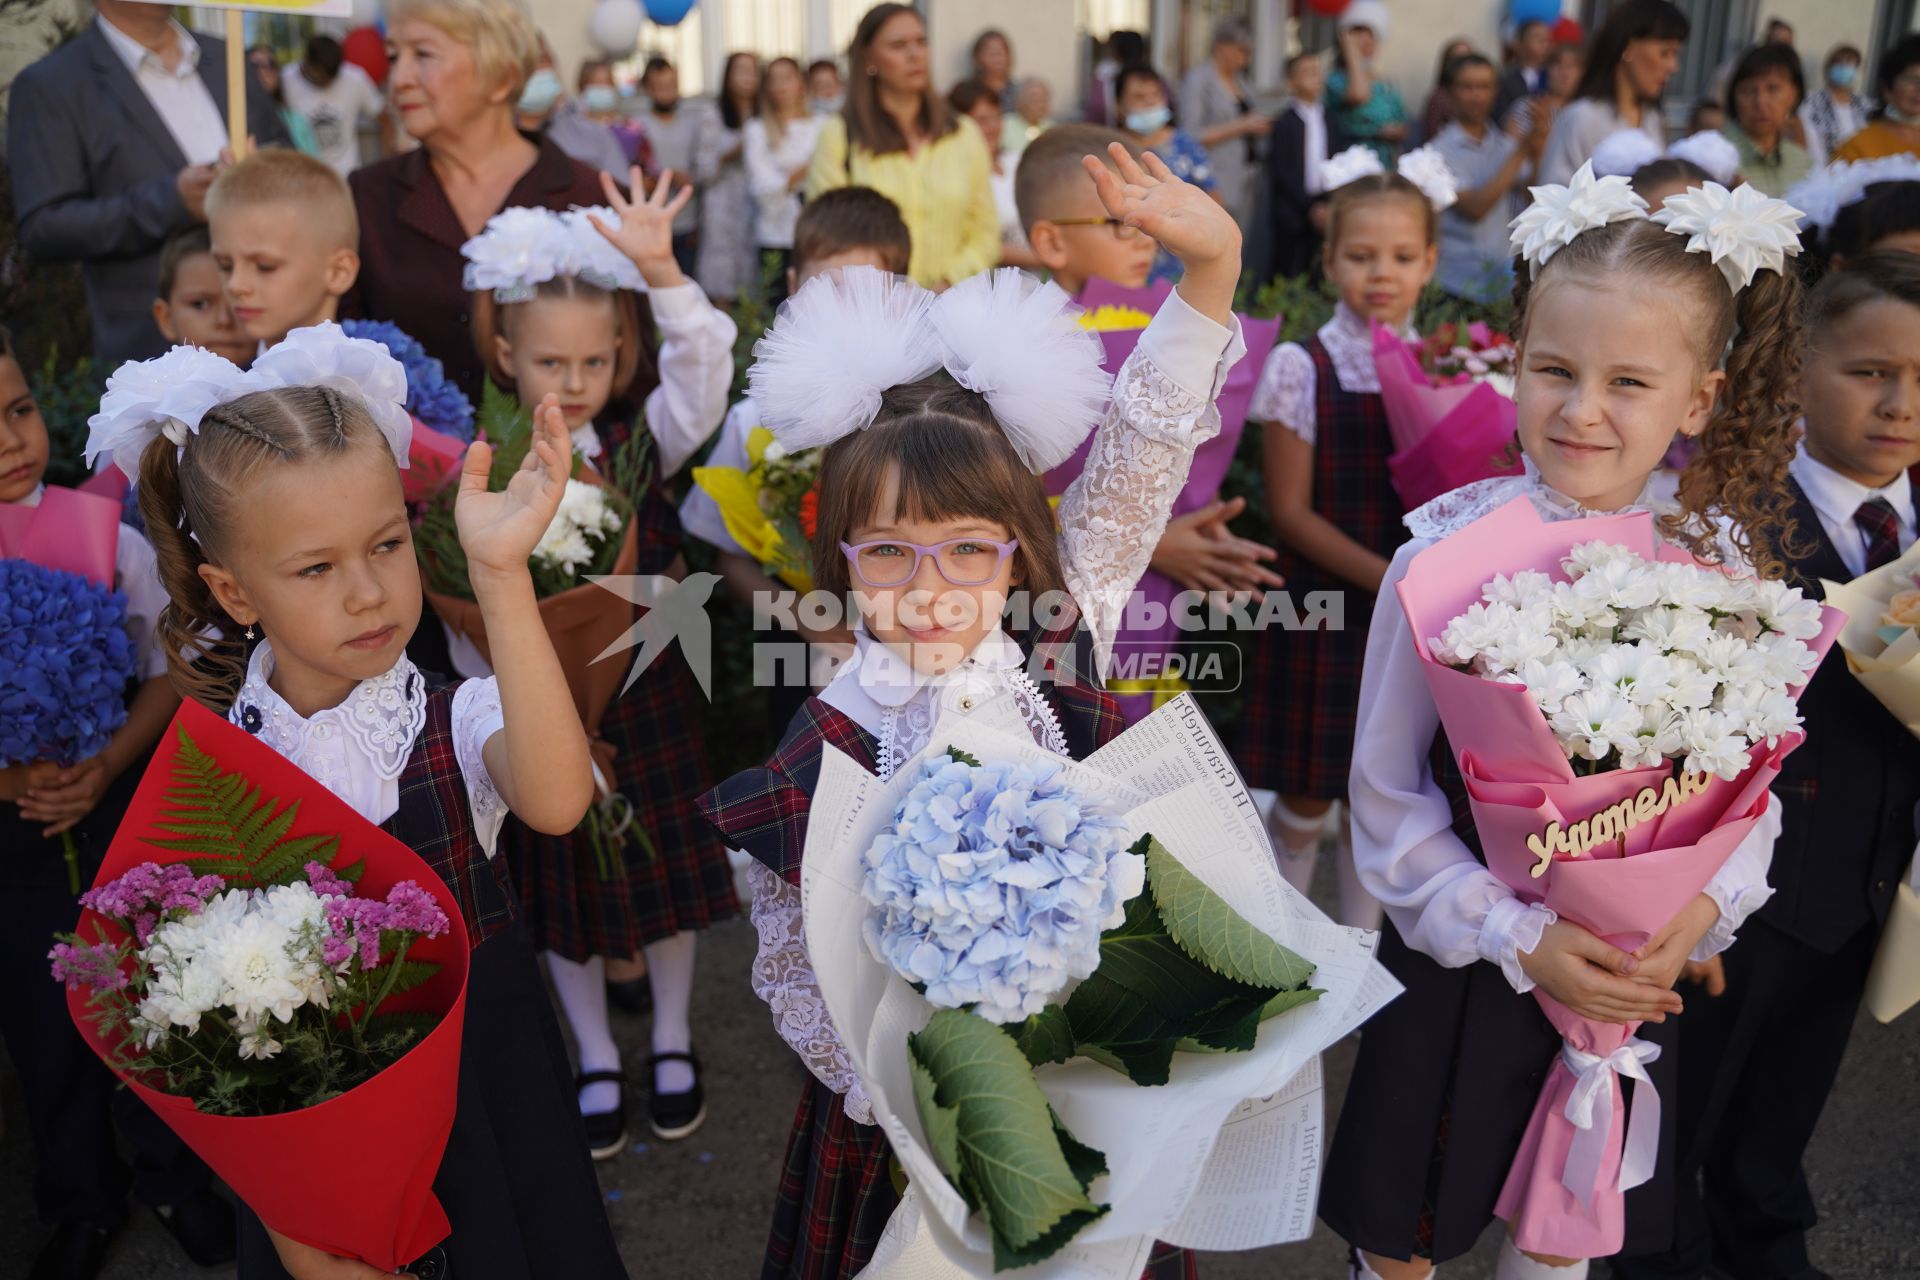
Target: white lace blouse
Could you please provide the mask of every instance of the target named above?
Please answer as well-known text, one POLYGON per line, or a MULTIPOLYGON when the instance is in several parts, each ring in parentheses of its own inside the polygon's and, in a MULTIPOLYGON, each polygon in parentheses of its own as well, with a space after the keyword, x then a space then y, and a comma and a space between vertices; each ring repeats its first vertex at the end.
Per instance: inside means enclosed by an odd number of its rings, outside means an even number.
MULTIPOLYGON (((270 644, 262 640, 252 653, 245 681, 228 714, 229 721, 249 731, 323 785, 370 822, 380 824, 392 817, 399 807, 399 779, 426 719, 427 683, 405 654, 386 674, 359 683, 342 703, 303 718, 267 684, 274 666, 270 644)), ((488 772, 482 755, 486 742, 504 723, 497 682, 491 678, 461 682, 453 695, 451 718, 456 759, 465 781, 477 839, 488 856, 493 856, 507 809, 488 772)))
MULTIPOLYGON (((1249 416, 1254 421, 1281 425, 1310 445, 1316 439, 1316 367, 1303 344, 1289 342, 1273 348, 1264 365, 1250 405, 1249 416)), ((1368 320, 1340 301, 1333 315, 1316 333, 1328 353, 1341 389, 1354 394, 1379 394, 1380 386, 1373 356, 1371 329, 1368 320)), ((1409 324, 1398 333, 1405 341, 1417 341, 1417 333, 1409 324)))
MULTIPOLYGON (((1453 832, 1451 805, 1432 777, 1428 756, 1440 724, 1394 584, 1404 576, 1413 555, 1524 494, 1546 520, 1560 520, 1595 515, 1543 484, 1529 461, 1524 475, 1479 481, 1436 499, 1406 516, 1413 537, 1394 556, 1378 597, 1364 661, 1350 783, 1354 854, 1361 882, 1381 903, 1408 945, 1450 968, 1485 960, 1497 964, 1517 993, 1533 988, 1516 958, 1520 951, 1532 952, 1555 914, 1545 907, 1524 904, 1468 850, 1453 832)), ((1731 946, 1736 929, 1773 894, 1765 879, 1780 826, 1780 801, 1772 796, 1766 813, 1704 889, 1720 908, 1719 918, 1693 953, 1701 961, 1731 946)), ((1658 473, 1627 510, 1673 511, 1672 479, 1658 473)), ((1744 562, 1722 537, 1721 553, 1731 565, 1744 562)))
MULTIPOLYGON (((1127 597, 1145 570, 1197 448, 1220 430, 1215 400, 1229 370, 1246 352, 1237 324, 1231 332, 1192 310, 1175 291, 1157 314, 1116 379, 1112 401, 1082 472, 1061 500, 1059 540, 1063 572, 1104 671, 1127 597)), ((1025 672, 1025 655, 1012 639, 996 628, 953 673, 928 677, 864 631, 857 635, 854 659, 841 668, 819 697, 878 739, 880 777, 924 747, 942 716, 963 715, 1017 732, 1024 730, 1048 750, 1065 755, 1067 747, 1052 705, 1025 672)), ((759 940, 751 978, 756 993, 769 1004, 777 1029, 817 1078, 842 1095, 850 1118, 870 1124, 872 1111, 834 1029, 806 954, 799 889, 757 861, 750 868, 751 915, 759 940)))

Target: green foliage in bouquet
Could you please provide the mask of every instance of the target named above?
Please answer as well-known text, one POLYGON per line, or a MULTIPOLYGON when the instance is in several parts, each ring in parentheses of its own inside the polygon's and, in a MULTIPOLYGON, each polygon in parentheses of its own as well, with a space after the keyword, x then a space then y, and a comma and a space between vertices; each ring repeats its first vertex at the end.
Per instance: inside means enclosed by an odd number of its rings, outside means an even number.
MULTIPOLYGON (((456 482, 443 488, 427 505, 414 531, 416 552, 428 590, 466 600, 474 600, 465 552, 460 543, 454 511, 459 487, 456 482)), ((489 490, 502 490, 525 461, 532 444, 532 413, 516 399, 488 382, 476 420, 476 436, 489 442, 494 449, 489 480, 489 490)), ((575 570, 558 569, 533 558, 529 563, 537 597, 544 598, 578 586, 590 576, 609 574, 621 548, 619 536, 600 539, 591 562, 575 570)), ((629 495, 641 466, 640 438, 637 432, 625 445, 608 453, 602 475, 607 483, 607 500, 627 522, 634 516, 629 495)), ((584 465, 576 455, 573 474, 577 476, 584 465)))
POLYGON ((98 409, 105 386, 105 375, 88 356, 62 362, 58 350, 50 350, 38 370, 31 374, 30 387, 49 435, 49 458, 44 480, 50 484, 75 488, 88 479, 90 473, 83 459, 89 419, 98 409))
MULTIPOLYGON (((189 855, 180 860, 197 875, 219 875, 230 887, 250 889, 289 884, 305 879, 304 868, 310 861, 332 866, 338 853, 338 837, 330 835, 288 836, 299 810, 298 800, 280 808, 242 774, 224 770, 182 730, 170 788, 164 793, 169 806, 156 826, 172 837, 148 841, 156 848, 189 855)), ((358 862, 335 873, 348 882, 357 882, 364 867, 358 862)))
POLYGON ((1102 935, 1098 968, 1065 1000, 1017 1024, 1002 1027, 970 1011, 943 1009, 910 1041, 916 1109, 937 1161, 973 1210, 983 1215, 994 1240, 996 1272, 1049 1258, 1105 1210, 1086 1195, 1093 1178, 1106 1171, 1104 1155, 1080 1143, 1061 1125, 1032 1074, 1034 1067, 1084 1055, 1146 1087, 1169 1083, 1174 1052, 1246 1052, 1253 1049, 1261 1022, 1319 998, 1311 963, 1257 929, 1148 834, 1129 850, 1146 858, 1146 888, 1126 904, 1125 920, 1102 935))

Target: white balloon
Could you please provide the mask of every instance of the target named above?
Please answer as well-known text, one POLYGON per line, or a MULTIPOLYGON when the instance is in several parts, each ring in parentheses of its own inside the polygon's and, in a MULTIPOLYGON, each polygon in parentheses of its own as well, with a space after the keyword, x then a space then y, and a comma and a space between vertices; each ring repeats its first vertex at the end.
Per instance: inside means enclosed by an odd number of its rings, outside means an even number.
POLYGON ((632 52, 637 42, 643 16, 638 0, 599 0, 588 18, 588 37, 602 53, 611 57, 623 56, 632 52))
POLYGON ((351 0, 351 11, 350 24, 352 28, 357 28, 376 25, 380 21, 383 7, 381 0, 351 0))

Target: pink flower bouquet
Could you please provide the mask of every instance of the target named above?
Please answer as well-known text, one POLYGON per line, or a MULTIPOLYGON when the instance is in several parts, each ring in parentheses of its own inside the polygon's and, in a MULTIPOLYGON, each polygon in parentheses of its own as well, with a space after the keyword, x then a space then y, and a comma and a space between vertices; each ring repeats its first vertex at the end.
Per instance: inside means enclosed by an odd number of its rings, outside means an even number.
MULTIPOLYGON (((1398 590, 1450 748, 1461 769, 1487 867, 1524 902, 1542 904, 1626 951, 1640 948, 1700 893, 1766 812, 1769 786, 1801 737, 1795 699, 1844 619, 1785 585, 1729 576, 1658 542, 1649 513, 1546 523, 1523 497, 1415 556, 1398 590)), ((1522 1249, 1560 1257, 1607 1257, 1622 1245, 1624 1191, 1650 1178, 1658 1145, 1659 1100, 1642 1068, 1659 1050, 1634 1037, 1638 1025, 1588 1020, 1537 989, 1533 993, 1565 1043, 1545 1085, 1496 1208, 1522 1249), (1618 1077, 1641 1080, 1629 1122, 1618 1077)))
POLYGON ((1480 325, 1470 327, 1469 340, 1476 345, 1426 352, 1436 371, 1431 377, 1420 356, 1376 321, 1372 325, 1374 356, 1383 401, 1396 451, 1388 460, 1390 480, 1408 511, 1444 493, 1477 480, 1521 473, 1519 460, 1504 460, 1515 433, 1517 412, 1513 399, 1499 389, 1498 350, 1511 362, 1511 347, 1501 348, 1496 336, 1480 325))

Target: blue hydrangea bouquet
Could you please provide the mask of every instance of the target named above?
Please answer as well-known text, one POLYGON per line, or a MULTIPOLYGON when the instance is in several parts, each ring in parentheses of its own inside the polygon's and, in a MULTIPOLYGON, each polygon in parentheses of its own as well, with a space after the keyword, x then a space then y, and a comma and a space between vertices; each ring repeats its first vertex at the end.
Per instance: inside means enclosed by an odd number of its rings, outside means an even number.
POLYGON ((981 1276, 1020 1267, 1023 1275, 1135 1280, 1155 1239, 1207 1249, 1247 1249, 1307 1235, 1317 1186, 1319 1052, 1391 997, 1395 987, 1372 960, 1373 935, 1338 928, 1283 882, 1246 789, 1190 697, 1173 700, 1084 763, 1051 756, 1028 739, 954 717, 936 727, 930 746, 883 781, 829 750, 815 793, 802 879, 807 946, 834 1024, 909 1185, 868 1274, 981 1276), (1236 1139, 1215 1156, 1227 1127, 1236 1139))

